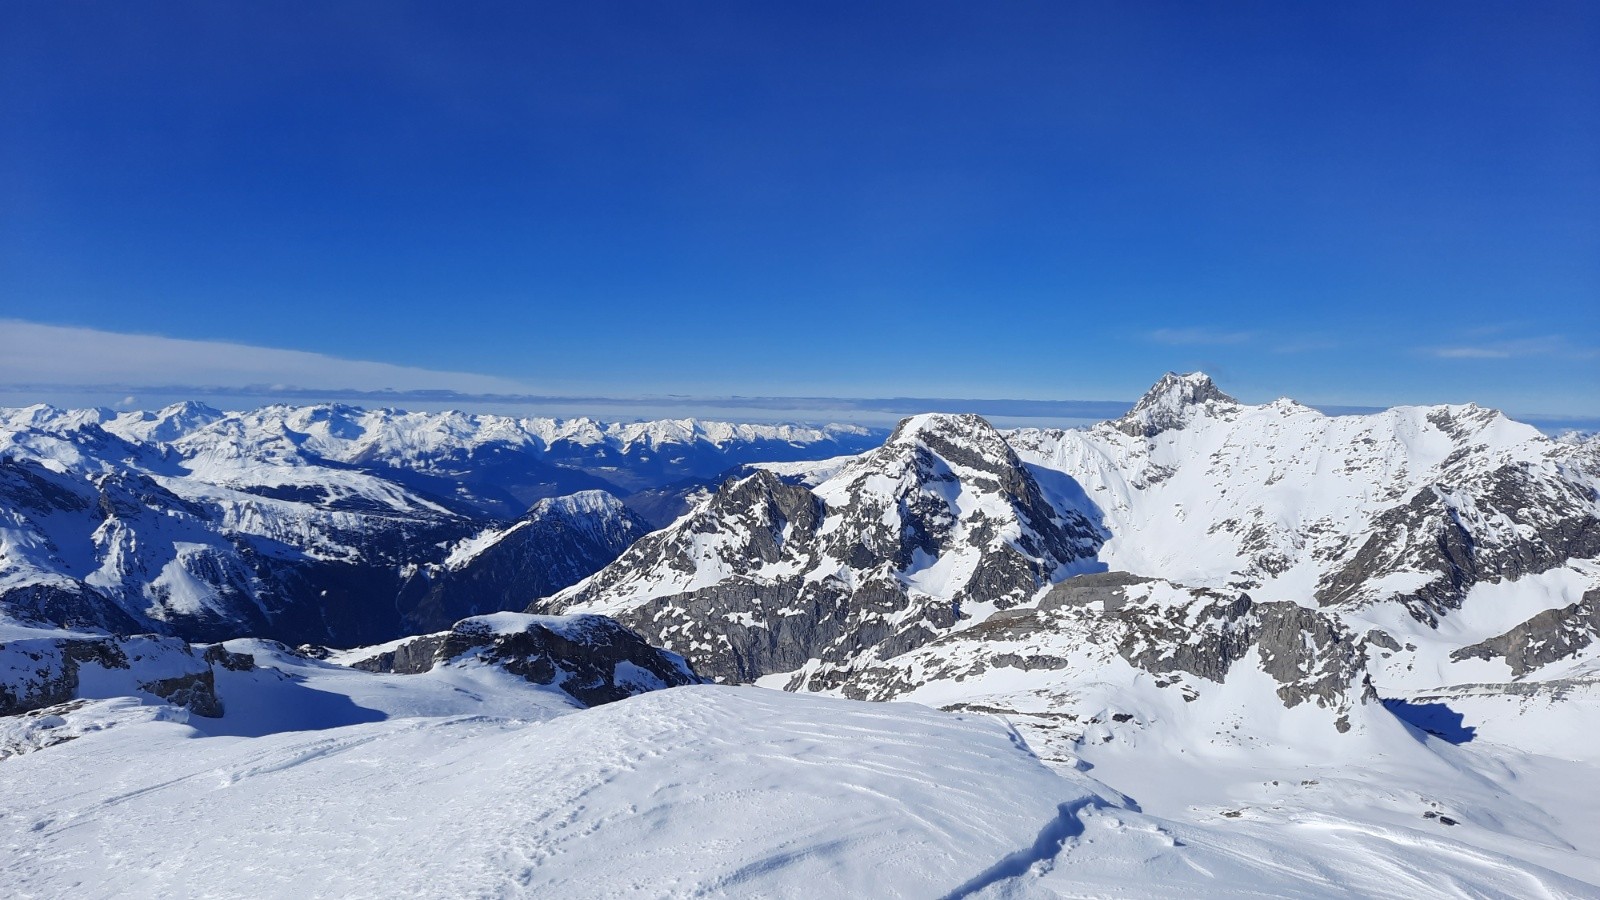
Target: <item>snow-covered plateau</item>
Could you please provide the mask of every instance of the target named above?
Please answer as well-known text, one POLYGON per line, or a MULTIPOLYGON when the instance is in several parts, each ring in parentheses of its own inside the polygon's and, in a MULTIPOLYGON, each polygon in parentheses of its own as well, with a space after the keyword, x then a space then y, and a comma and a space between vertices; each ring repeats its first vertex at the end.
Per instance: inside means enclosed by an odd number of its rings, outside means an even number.
MULTIPOLYGON (((848 430, 763 432, 689 423, 624 426, 313 408, 222 414, 186 406, 152 414, 8 410, 0 452, 0 892, 13 896, 1066 897, 1600 897, 1600 440, 1555 438, 1476 405, 1419 407, 1332 417, 1287 400, 1244 405, 1195 373, 1165 376, 1122 418, 1082 430, 998 430, 974 415, 915 415, 864 447, 839 446, 848 430), (412 537, 383 544, 382 557, 412 618, 340 650, 278 643, 267 628, 229 632, 172 626, 185 610, 227 609, 231 623, 275 622, 272 590, 251 592, 276 508, 280 555, 337 560, 381 522, 412 537), (638 516, 623 478, 516 498, 513 516, 485 511, 538 464, 589 477, 609 459, 771 438, 791 448, 764 461, 737 454, 677 485, 637 467, 685 510, 663 528, 638 516), (239 598, 212 591, 230 559, 242 566, 239 598), (96 591, 100 620, 64 599, 96 591)), ((297 569, 301 608, 336 623, 350 602, 315 568, 297 569)))

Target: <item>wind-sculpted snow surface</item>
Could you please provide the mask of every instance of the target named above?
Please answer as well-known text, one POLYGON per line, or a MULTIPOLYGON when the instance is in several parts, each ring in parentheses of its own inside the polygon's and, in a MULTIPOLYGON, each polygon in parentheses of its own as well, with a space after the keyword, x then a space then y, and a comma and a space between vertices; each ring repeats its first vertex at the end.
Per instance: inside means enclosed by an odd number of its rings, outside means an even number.
MULTIPOLYGON (((1440 837, 1451 829, 1477 834, 1477 824, 1442 825, 1426 800, 1410 800, 1404 813, 1349 803, 1314 812, 1326 789, 1233 785, 1241 800, 1275 796, 1278 805, 1188 823, 1151 815, 1084 774, 1046 769, 1003 721, 981 714, 952 715, 903 704, 868 704, 745 688, 705 686, 659 691, 583 712, 532 711, 525 717, 474 715, 413 716, 319 731, 282 732, 253 739, 206 738, 182 723, 101 708, 106 727, 0 764, 7 813, 0 821, 0 881, 20 895, 271 897, 514 896, 545 897, 989 897, 993 896, 1274 897, 1472 895, 1582 897, 1594 884, 1498 849, 1440 837)), ((1434 789, 1449 766, 1411 760, 1370 765, 1367 773, 1407 771, 1414 790, 1434 789)), ((1495 813, 1517 823, 1538 820, 1526 804, 1510 801, 1495 813)), ((1511 850, 1530 853, 1539 846, 1537 829, 1523 824, 1511 850)), ((1306 769, 1281 759, 1257 773, 1289 777, 1306 769)))
MULTIPOLYGON (((878 701, 913 700, 961 713, 1004 715, 1048 764, 1068 774, 1087 770, 1141 806, 1193 829, 1177 840, 1217 848, 1216 834, 1278 874, 1270 896, 1470 894, 1596 896, 1600 809, 1569 788, 1598 783, 1587 730, 1600 693, 1596 489, 1600 473, 1594 441, 1556 441, 1477 406, 1398 409, 1371 416, 1330 417, 1290 402, 1241 405, 1201 375, 1165 377, 1125 418, 1083 431, 994 431, 970 416, 909 418, 882 449, 853 458, 773 466, 726 485, 673 527, 645 538, 600 573, 553 598, 551 608, 599 610, 618 616, 721 678, 878 701), (1286 849, 1286 834, 1314 835, 1328 857, 1286 849), (1368 857, 1360 873, 1328 859, 1368 857)), ((1082 847, 1070 875, 1053 861, 1080 836, 1068 806, 1028 843, 953 891, 1088 894, 1082 847)))
POLYGON ((727 484, 678 523, 639 541, 609 567, 576 586, 534 606, 533 611, 585 610, 612 615, 663 646, 685 653, 703 673, 740 681, 807 666, 799 680, 815 688, 837 684, 862 659, 888 658, 928 642, 966 619, 1026 602, 1040 589, 1085 565, 1101 542, 1101 532, 1082 511, 1052 508, 1041 489, 997 432, 976 416, 928 415, 905 420, 883 447, 852 460, 812 488, 764 470, 727 484))

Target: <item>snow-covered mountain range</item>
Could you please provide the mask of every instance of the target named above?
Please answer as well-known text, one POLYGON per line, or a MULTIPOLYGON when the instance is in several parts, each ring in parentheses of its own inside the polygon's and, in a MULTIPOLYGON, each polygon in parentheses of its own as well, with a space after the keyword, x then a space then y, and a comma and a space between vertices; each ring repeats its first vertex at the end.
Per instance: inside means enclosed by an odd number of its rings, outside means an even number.
POLYGON ((444 628, 465 615, 521 607, 531 597, 567 586, 612 559, 649 527, 623 503, 636 486, 651 490, 651 509, 662 509, 661 491, 682 490, 753 459, 824 457, 874 444, 870 431, 843 426, 820 429, 675 421, 604 425, 593 421, 368 411, 339 406, 271 407, 245 413, 224 413, 194 404, 179 404, 152 414, 36 407, 0 410, 0 612, 27 621, 121 632, 156 631, 204 641, 249 635, 348 646, 444 628), (490 554, 463 589, 454 574, 476 553, 490 554))
MULTIPOLYGON (((569 485, 512 516, 481 518, 503 486, 471 473, 505 457, 425 435, 368 441, 367 432, 402 415, 302 411, 279 440, 262 412, 165 429, 151 416, 109 429, 102 413, 53 413, 73 425, 13 424, 5 457, 8 561, 88 516, 138 549, 204 542, 168 538, 169 519, 238 548, 237 530, 204 531, 226 490, 308 510, 293 547, 333 553, 367 528, 457 528, 445 538, 390 539, 396 606, 431 624, 379 645, 331 653, 252 639, 194 646, 169 637, 114 638, 14 624, 1 634, 2 788, 17 799, 0 832, 25 854, 0 861, 0 876, 36 893, 72 884, 228 895, 452 893, 584 896, 1600 896, 1600 640, 1600 440, 1554 438, 1475 405, 1399 408, 1369 416, 1328 416, 1288 400, 1244 405, 1195 373, 1163 377, 1124 417, 1083 430, 997 429, 974 415, 913 415, 875 448, 843 448, 825 433, 765 462, 739 461, 687 483, 688 511, 655 532, 615 495, 569 485), (302 824, 279 839, 247 842, 262 809, 302 824), (217 814, 197 833, 173 810, 200 795, 217 814), (245 856, 275 880, 243 886, 234 873, 245 856), (191 737, 260 734, 253 743, 191 737)), ((605 466, 568 466, 541 437, 535 462, 598 478, 605 466)), ((600 426, 590 447, 621 455, 600 426)), ((680 490, 657 471, 643 491, 680 490)), ((16 599, 65 603, 34 587, 16 599)))
MULTIPOLYGON (((1475 406, 1394 409, 1377 415, 1331 417, 1286 400, 1253 407, 1231 399, 1203 375, 1168 375, 1124 417, 1086 430, 995 430, 976 417, 932 415, 908 418, 882 448, 848 460, 778 466, 727 484, 676 524, 641 541, 596 575, 536 605, 551 610, 584 609, 612 615, 685 652, 709 673, 735 680, 792 672, 791 687, 837 687, 849 680, 837 674, 886 661, 936 638, 973 629, 997 611, 1037 602, 1043 588, 1072 574, 1104 569, 1161 580, 1182 593, 1258 615, 1267 608, 1305 609, 1306 629, 1336 628, 1413 663, 1417 642, 1474 639, 1464 660, 1504 654, 1514 639, 1456 628, 1475 589, 1522 582, 1538 599, 1496 610, 1505 633, 1578 600, 1588 561, 1600 558, 1600 443, 1552 441, 1536 430, 1475 406)), ((1583 638, 1575 636, 1519 652, 1525 667, 1549 662, 1583 638)), ((1564 633, 1586 634, 1576 611, 1564 633)))
MULTIPOLYGON (((1240 752, 1332 760, 1357 747, 1392 755, 1398 719, 1459 743, 1475 739, 1589 764, 1600 759, 1568 741, 1599 719, 1600 441, 1556 439, 1476 405, 1400 408, 1369 416, 1328 416, 1288 400, 1243 405, 1196 373, 1166 376, 1123 417, 1085 430, 996 430, 974 417, 933 415, 909 418, 881 449, 851 459, 780 465, 725 485, 676 524, 647 537, 590 578, 533 605, 533 610, 600 612, 617 618, 716 677, 870 700, 914 700, 950 710, 1005 715, 1044 758, 1059 766, 1116 768, 1140 785, 1143 769, 1183 750, 1236 773, 1240 752)), ((1476 819, 1491 844, 1495 823, 1476 819)))

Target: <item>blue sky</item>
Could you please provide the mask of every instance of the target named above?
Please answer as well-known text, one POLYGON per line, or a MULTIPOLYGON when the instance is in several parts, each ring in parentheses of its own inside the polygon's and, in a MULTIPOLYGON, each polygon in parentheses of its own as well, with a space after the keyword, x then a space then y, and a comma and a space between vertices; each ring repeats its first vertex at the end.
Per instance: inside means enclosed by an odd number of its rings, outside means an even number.
POLYGON ((1166 370, 1206 369, 1241 399, 1364 405, 1475 401, 1526 414, 1600 417, 1600 9, 1592 3, 1091 4, 610 3, 75 3, 13 0, 0 9, 0 345, 38 351, 0 371, 6 400, 42 384, 213 385, 247 376, 203 367, 175 351, 131 352, 126 334, 208 342, 221 359, 262 347, 260 384, 337 389, 388 370, 347 368, 348 359, 404 369, 386 386, 551 394, 1131 399, 1166 370))

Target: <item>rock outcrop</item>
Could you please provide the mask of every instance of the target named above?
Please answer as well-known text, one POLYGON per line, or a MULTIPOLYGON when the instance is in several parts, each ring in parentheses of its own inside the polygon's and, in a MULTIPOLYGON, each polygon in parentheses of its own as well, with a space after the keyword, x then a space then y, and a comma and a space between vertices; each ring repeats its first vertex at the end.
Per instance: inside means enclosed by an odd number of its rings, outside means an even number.
POLYGON ((637 634, 602 616, 541 616, 501 613, 462 620, 447 632, 419 637, 375 656, 353 663, 351 667, 372 672, 416 674, 444 666, 484 665, 497 667, 537 685, 556 687, 587 707, 612 702, 652 690, 703 682, 693 669, 678 655, 652 647, 637 634))
POLYGON ((187 709, 197 715, 213 718, 223 716, 223 705, 216 692, 214 666, 244 672, 255 666, 250 656, 230 652, 219 646, 197 648, 175 638, 143 635, 123 637, 32 637, 0 642, 0 716, 16 715, 81 699, 146 695, 187 709))
MULTIPOLYGON (((1331 711, 1334 728, 1346 730, 1351 710, 1376 699, 1366 674, 1365 644, 1329 615, 1284 601, 1257 603, 1247 595, 1184 586, 1123 573, 1078 575, 1055 586, 1034 606, 997 613, 978 625, 947 636, 915 652, 858 670, 843 687, 846 697, 884 701, 910 695, 925 686, 963 682, 997 670, 1061 672, 1064 685, 1119 677, 1105 672, 1114 655, 1131 667, 1154 676, 1157 687, 1180 689, 1188 700, 1207 690, 1206 684, 1223 685, 1241 662, 1254 653, 1257 667, 1275 680, 1278 699, 1289 710, 1306 702, 1331 711)), ((1041 691, 1054 679, 1039 679, 1041 691)))
POLYGON ((1181 375, 1169 372, 1147 391, 1128 413, 1111 424, 1117 429, 1133 437, 1152 437, 1165 431, 1184 427, 1189 421, 1195 409, 1213 404, 1223 407, 1236 406, 1238 401, 1221 391, 1209 376, 1199 372, 1181 375))
POLYGON ((1585 593, 1580 601, 1561 608, 1543 611, 1504 633, 1453 652, 1452 657, 1457 660, 1477 658, 1486 660, 1501 659, 1509 666, 1512 675, 1519 678, 1558 661, 1571 658, 1586 650, 1600 638, 1600 588, 1585 593))

